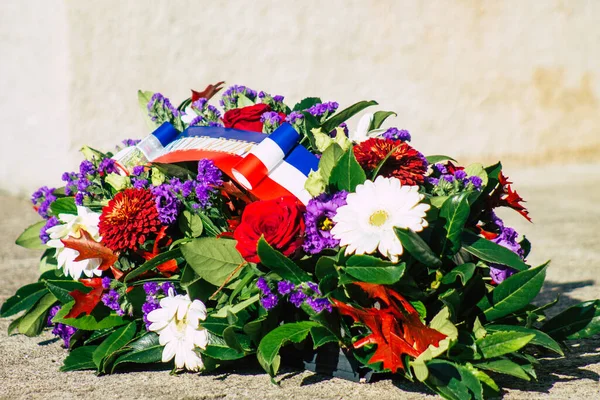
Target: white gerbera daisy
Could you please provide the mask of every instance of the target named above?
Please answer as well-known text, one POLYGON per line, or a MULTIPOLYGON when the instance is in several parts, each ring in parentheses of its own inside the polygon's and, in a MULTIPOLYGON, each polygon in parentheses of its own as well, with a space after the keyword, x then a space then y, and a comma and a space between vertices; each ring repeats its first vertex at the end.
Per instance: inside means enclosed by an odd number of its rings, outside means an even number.
POLYGON ((69 214, 58 214, 58 220, 63 223, 47 229, 50 240, 46 243, 50 247, 56 248, 57 268, 62 269, 65 275, 77 280, 84 274, 88 277, 101 276, 102 272, 98 268, 101 263, 101 259, 88 259, 80 261, 74 261, 79 254, 79 252, 73 249, 65 247, 61 240, 68 237, 79 238, 82 230, 87 231, 94 240, 99 241, 100 239, 98 226, 100 214, 96 213, 85 207, 81 206, 77 206, 77 215, 69 214))
POLYGON ((207 315, 205 304, 198 300, 191 301, 188 295, 175 295, 173 289, 169 289, 168 296, 160 300, 160 308, 150 312, 146 317, 151 323, 149 330, 159 333, 159 343, 164 346, 162 357, 162 362, 167 362, 175 357, 175 366, 180 369, 184 368, 191 371, 200 371, 204 366, 203 361, 195 351, 195 347, 205 349, 208 343, 208 334, 206 330, 199 326, 200 321, 206 319, 207 315))
POLYGON ((418 186, 402 186, 397 178, 387 178, 380 176, 374 181, 367 181, 363 184, 356 187, 355 193, 351 193, 346 197, 347 205, 338 208, 337 213, 333 218, 335 225, 331 232, 334 237, 340 241, 340 246, 346 246, 346 254, 369 254, 377 250, 384 256, 394 262, 398 262, 398 256, 403 253, 403 248, 393 229, 394 227, 409 228, 416 232, 422 231, 428 224, 425 218, 429 205, 419 203, 425 197, 418 192, 418 186))

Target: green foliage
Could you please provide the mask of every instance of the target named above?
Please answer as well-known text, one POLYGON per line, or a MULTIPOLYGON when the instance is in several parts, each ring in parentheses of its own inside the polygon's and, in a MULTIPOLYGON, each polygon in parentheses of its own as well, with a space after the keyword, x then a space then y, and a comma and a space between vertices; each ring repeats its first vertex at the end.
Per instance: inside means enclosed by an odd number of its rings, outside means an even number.
POLYGON ((535 334, 515 331, 500 331, 495 333, 489 334, 482 338, 477 340, 476 343, 483 356, 488 359, 497 357, 514 352, 520 349, 530 342, 535 336, 535 334))
POLYGON ((451 157, 443 155, 434 155, 430 156, 427 156, 426 158, 428 163, 430 164, 434 164, 449 160, 454 162, 456 163, 457 161, 451 157))
POLYGON ((444 220, 445 237, 442 240, 442 254, 454 255, 461 249, 461 236, 465 224, 469 216, 470 210, 468 200, 469 192, 463 192, 449 197, 443 204, 440 210, 439 217, 444 220))
POLYGON ((50 293, 46 293, 40 300, 19 319, 18 328, 19 332, 27 336, 36 336, 41 333, 41 332, 47 323, 47 319, 48 311, 56 301, 56 297, 50 293))
POLYGON ((48 293, 48 291, 42 282, 31 283, 18 289, 16 293, 5 301, 0 309, 0 317, 8 317, 23 311, 31 309, 38 301, 41 297, 48 293))
POLYGON ((323 103, 321 99, 317 97, 306 97, 296 104, 294 106, 292 110, 293 111, 302 111, 306 110, 315 105, 318 104, 323 103))
POLYGON ((59 369, 64 372, 72 371, 85 370, 93 370, 97 368, 92 358, 94 353, 98 346, 83 346, 74 349, 68 354, 63 363, 63 366, 59 369))
POLYGON ((541 328, 546 333, 556 340, 575 339, 584 339, 600 333, 600 300, 593 300, 577 304, 568 308, 545 323, 541 328))
POLYGON ((353 192, 359 184, 363 184, 366 179, 366 174, 360 165, 357 161, 351 148, 344 153, 331 171, 331 174, 329 180, 329 184, 336 187, 339 190, 345 190, 351 192, 353 192))
POLYGON ((440 267, 442 263, 441 259, 437 256, 435 254, 424 240, 415 232, 409 229, 393 228, 402 245, 416 260, 429 267, 440 267))
POLYGON ((216 286, 222 285, 228 278, 232 278, 238 275, 240 270, 236 271, 244 262, 244 260, 236 249, 236 241, 228 239, 221 239, 210 237, 202 237, 186 243, 181 246, 181 251, 185 259, 197 275, 203 279, 216 286))
POLYGON ((390 111, 377 111, 373 114, 373 118, 369 127, 369 131, 376 129, 379 129, 386 119, 391 116, 396 116, 398 115, 394 112, 390 111))
POLYGON ((129 343, 135 336, 137 329, 135 322, 132 322, 123 326, 116 330, 101 343, 92 354, 92 359, 99 372, 105 372, 106 370, 105 365, 106 361, 129 343))
POLYGON ((530 342, 530 344, 541 346, 554 352, 562 356, 564 354, 558 343, 547 334, 539 330, 516 325, 499 325, 493 324, 485 327, 488 332, 515 332, 530 335, 534 335, 530 342))
POLYGON ((90 315, 81 315, 76 318, 65 318, 65 317, 74 305, 74 301, 69 303, 64 304, 59 312, 55 316, 52 321, 55 323, 62 323, 79 329, 92 331, 114 327, 126 324, 128 321, 122 317, 115 315, 117 314, 101 315, 94 315, 94 312, 90 315))
POLYGON ((62 197, 64 198, 59 198, 52 202, 50 206, 51 215, 58 216, 61 214, 66 214, 77 215, 77 207, 73 197, 62 197))
POLYGON ((404 273, 406 267, 405 263, 395 264, 382 260, 378 258, 366 255, 353 255, 347 261, 344 271, 353 277, 364 282, 380 284, 386 284, 390 285, 398 282, 404 273))
POLYGON ((263 265, 276 273, 284 279, 288 280, 296 284, 299 284, 311 280, 310 276, 299 267, 295 263, 278 251, 274 249, 262 238, 258 241, 258 255, 263 265))
POLYGON ((44 244, 43 244, 39 236, 41 228, 46 224, 46 220, 42 220, 30 226, 17 238, 15 243, 20 246, 25 248, 32 249, 45 249, 48 247, 44 244))
POLYGON ((115 360, 110 371, 113 372, 124 364, 130 363, 141 364, 147 364, 156 363, 161 361, 164 346, 160 345, 158 336, 154 333, 148 333, 129 343, 126 348, 130 350, 118 356, 115 360))
POLYGON ((519 271, 523 271, 529 268, 529 266, 523 262, 517 254, 504 247, 467 231, 464 231, 462 235, 463 245, 463 249, 482 260, 488 262, 506 265, 519 271))
POLYGON ((330 132, 342 123, 346 121, 354 115, 371 106, 377 105, 378 103, 374 101, 363 101, 356 103, 343 110, 338 112, 325 121, 321 126, 321 130, 324 132, 330 132))
POLYGON ((155 268, 159 265, 169 260, 176 259, 181 256, 181 252, 180 248, 174 248, 174 249, 161 253, 127 274, 124 278, 125 282, 133 281, 134 279, 142 274, 155 268))

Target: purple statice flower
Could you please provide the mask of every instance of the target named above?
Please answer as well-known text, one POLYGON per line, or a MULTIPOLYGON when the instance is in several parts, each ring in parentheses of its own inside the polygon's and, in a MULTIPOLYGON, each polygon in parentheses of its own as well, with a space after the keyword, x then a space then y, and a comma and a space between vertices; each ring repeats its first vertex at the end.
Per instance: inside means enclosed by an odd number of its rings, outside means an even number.
POLYGON ((52 333, 56 336, 57 336, 63 340, 64 347, 68 348, 70 344, 70 340, 73 335, 77 330, 76 328, 61 323, 57 323, 59 324, 56 324, 52 331, 52 333))
POLYGON ((278 282, 277 287, 278 293, 281 295, 285 295, 290 293, 291 291, 295 289, 295 286, 292 282, 284 280, 278 282))
POLYGON ((79 169, 80 177, 81 180, 81 177, 85 177, 88 175, 92 175, 96 173, 94 166, 92 162, 87 160, 85 160, 80 163, 79 169))
POLYGON ((264 294, 262 295, 267 295, 271 293, 271 290, 265 278, 263 277, 259 277, 256 284, 257 288, 264 294))
POLYGON ((192 107, 201 112, 203 111, 208 102, 208 99, 203 97, 191 103, 192 107))
POLYGON ((145 167, 140 165, 133 167, 132 174, 130 175, 135 176, 139 176, 145 172, 145 167))
POLYGON ((190 121, 189 126, 205 126, 206 124, 205 119, 202 115, 198 115, 190 121))
POLYGON ((103 289, 110 289, 111 281, 112 280, 108 277, 105 277, 101 279, 103 289))
POLYGON ((84 176, 82 175, 80 175, 78 180, 77 183, 77 190, 80 192, 86 192, 86 191, 90 185, 91 187, 91 181, 84 176))
POLYGON ((166 296, 171 288, 176 296, 177 292, 175 290, 174 284, 171 282, 167 282, 169 281, 165 282, 161 285, 161 289, 166 296))
POLYGON ((181 113, 171 104, 170 100, 159 93, 155 93, 151 98, 147 105, 148 114, 153 122, 162 123, 166 121, 171 121, 176 118, 180 116, 181 113))
POLYGON ((169 182, 173 191, 178 194, 185 198, 189 197, 193 192, 195 188, 195 182, 191 180, 187 180, 182 182, 177 178, 172 178, 169 182))
POLYGON ((310 306, 314 311, 317 314, 325 310, 329 311, 327 312, 332 312, 332 306, 328 299, 326 298, 309 298, 307 299, 306 300, 306 304, 310 306))
POLYGON ((263 307, 267 310, 273 309, 277 304, 279 299, 275 294, 272 293, 260 299, 260 302, 263 307))
POLYGON ((294 292, 290 295, 289 300, 295 307, 300 308, 308 296, 303 292, 300 290, 294 292))
POLYGON ((158 283, 154 282, 147 282, 143 284, 143 289, 145 292, 147 296, 155 296, 157 293, 158 295, 159 287, 158 283))
POLYGON ((434 177, 427 177, 427 182, 431 184, 432 185, 437 185, 439 183, 439 179, 434 177))
POLYGON ((118 170, 115 164, 115 160, 114 160, 110 158, 104 158, 100 163, 98 167, 98 171, 105 174, 113 173, 117 173, 119 171, 118 170))
POLYGON ((212 120, 211 122, 215 122, 219 120, 221 117, 221 113, 216 107, 212 105, 208 105, 206 109, 205 114, 207 119, 212 120))
POLYGON ((392 127, 388 129, 382 134, 382 137, 386 139, 399 140, 406 142, 411 141, 411 137, 410 133, 406 130, 402 129, 402 130, 397 129, 399 128, 392 127))
POLYGON ((327 248, 334 248, 339 244, 339 240, 335 239, 330 232, 334 225, 333 218, 336 214, 338 208, 346 204, 346 198, 348 193, 343 190, 332 195, 324 193, 310 200, 307 205, 305 214, 306 236, 303 246, 304 251, 310 254, 316 254, 327 248))
POLYGON ((131 181, 132 183, 133 188, 138 189, 143 189, 147 187, 149 183, 150 182, 146 179, 142 179, 133 177, 131 181))
POLYGON ((448 182, 452 183, 455 180, 453 175, 447 174, 443 174, 441 178, 447 182, 448 182))
POLYGON ((85 195, 81 192, 78 192, 75 196, 75 201, 76 205, 81 206, 83 206, 84 196, 85 195))
POLYGON ((499 236, 492 240, 494 242, 510 250, 518 255, 522 258, 524 257, 524 251, 518 242, 517 243, 518 234, 513 228, 507 227, 502 227, 499 236))
POLYGON ((260 120, 263 124, 263 133, 271 133, 277 129, 280 125, 283 119, 277 112, 269 111, 262 114, 260 120))
POLYGON ((47 326, 51 326, 53 325, 52 320, 59 311, 60 311, 61 307, 61 306, 57 304, 50 309, 49 312, 47 320, 47 326))
POLYGON ((307 282, 307 287, 315 293, 320 295, 321 293, 319 289, 317 284, 313 282, 307 282))
POLYGON ((59 221, 57 217, 52 217, 47 220, 45 225, 44 225, 40 231, 40 235, 39 236, 42 242, 42 243, 46 244, 50 239, 50 238, 47 232, 48 229, 59 224, 59 221))
POLYGON ((238 107, 238 99, 240 95, 243 95, 254 102, 257 96, 257 92, 249 88, 242 85, 233 85, 223 92, 222 99, 220 100, 220 104, 226 111, 238 107))
POLYGON ((208 124, 209 127, 224 127, 224 126, 221 122, 215 121, 210 121, 208 124))
POLYGON ((53 193, 55 189, 43 186, 33 193, 31 197, 31 201, 37 209, 39 215, 44 218, 49 218, 48 211, 51 203, 55 201, 56 197, 53 193))
POLYGON ((280 95, 277 95, 273 96, 273 98, 274 102, 281 103, 283 103, 284 99, 284 96, 280 95))
POLYGON ((221 186, 223 183, 222 178, 222 174, 219 168, 215 165, 213 161, 208 159, 203 159, 198 162, 198 167, 197 169, 198 173, 197 177, 197 181, 205 185, 210 186, 221 186))
POLYGON ((292 111, 286 118, 285 121, 293 125, 297 125, 302 123, 304 119, 304 115, 300 112, 296 111, 292 111))
POLYGON ((151 189, 151 190, 155 198, 155 202, 158 213, 158 220, 165 225, 170 225, 176 221, 181 207, 181 202, 177 197, 169 184, 162 184, 151 189))
POLYGON ((470 183, 473 185, 476 190, 480 190, 483 182, 482 180, 483 179, 478 176, 472 176, 468 178, 470 183))
MULTIPOLYGON (((518 237, 518 233, 512 228, 506 227, 501 219, 493 212, 491 212, 491 221, 500 231, 499 235, 494 239, 492 241, 510 250, 516 254, 522 259, 524 259, 524 250, 517 241, 518 237)), ((513 275, 517 271, 507 266, 499 264, 489 264, 490 271, 490 275, 494 282, 499 284, 507 278, 513 275)))
POLYGON ((153 297, 152 297, 142 305, 143 319, 145 326, 146 330, 150 331, 149 330, 151 323, 148 319, 147 317, 149 313, 159 308, 160 308, 160 306, 157 300, 153 297))
POLYGON ((323 119, 332 114, 338 109, 339 105, 337 102, 327 102, 325 103, 319 103, 314 105, 307 110, 310 114, 316 117, 323 119))
POLYGON ((117 315, 121 316, 124 315, 124 311, 121 309, 119 301, 120 300, 120 296, 116 290, 112 289, 106 294, 102 295, 101 299, 104 305, 112 310, 116 311, 117 315))
POLYGON ((72 194, 77 191, 77 174, 74 172, 64 172, 61 177, 62 181, 66 182, 65 187, 65 193, 68 197, 72 194))
POLYGON ((122 144, 126 147, 136 146, 141 140, 139 139, 126 139, 122 141, 122 144))
POLYGON ((446 166, 440 163, 438 163, 433 165, 433 169, 440 173, 441 174, 447 174, 448 172, 446 166))
POLYGON ((463 170, 456 170, 454 174, 454 178, 461 181, 467 177, 467 175, 465 171, 463 170))

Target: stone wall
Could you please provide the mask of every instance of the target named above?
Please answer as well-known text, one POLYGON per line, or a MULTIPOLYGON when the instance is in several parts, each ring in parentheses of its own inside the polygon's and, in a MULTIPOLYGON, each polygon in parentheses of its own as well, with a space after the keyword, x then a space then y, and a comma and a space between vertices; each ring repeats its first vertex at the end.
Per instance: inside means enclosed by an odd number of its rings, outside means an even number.
POLYGON ((83 1, 14 1, 0 2, 0 49, 4 59, 0 65, 1 105, 4 117, 0 189, 25 194, 41 184, 60 185, 60 173, 78 166, 77 150, 84 144, 107 150, 124 137, 142 137, 148 133, 137 105, 137 89, 160 91, 176 103, 188 96, 190 88, 201 89, 208 83, 224 80, 283 95, 292 103, 311 94, 346 105, 362 99, 377 99, 381 109, 399 112, 392 124, 412 132, 414 146, 426 154, 449 154, 462 162, 503 160, 509 170, 525 164, 600 160, 600 50, 600 2, 580 0, 505 1, 493 2, 471 0, 421 1, 141 1, 91 0, 83 1))

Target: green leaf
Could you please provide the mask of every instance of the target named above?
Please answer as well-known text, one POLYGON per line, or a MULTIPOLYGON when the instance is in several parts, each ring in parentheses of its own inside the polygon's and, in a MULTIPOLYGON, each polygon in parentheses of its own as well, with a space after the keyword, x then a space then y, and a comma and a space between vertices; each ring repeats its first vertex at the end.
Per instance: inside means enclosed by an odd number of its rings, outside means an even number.
POLYGON ((100 344, 94 352, 92 358, 95 365, 100 368, 101 362, 125 346, 134 338, 137 328, 135 322, 130 323, 121 327, 115 331, 100 344))
POLYGON ((31 283, 18 289, 16 293, 5 301, 0 309, 0 317, 8 317, 25 310, 28 310, 36 304, 41 297, 45 295, 48 291, 42 282, 31 283))
POLYGON ((342 148, 337 143, 333 143, 324 151, 321 158, 319 162, 319 171, 322 177, 325 182, 330 182, 331 172, 340 159, 345 154, 342 148))
POLYGON ((148 109, 147 106, 155 92, 148 91, 144 91, 138 90, 138 103, 148 127, 153 130, 158 126, 151 118, 148 113, 148 109))
POLYGON ((482 164, 476 163, 472 164, 471 164, 464 169, 465 173, 469 176, 477 176, 481 178, 482 180, 482 188, 486 187, 488 183, 488 176, 486 171, 482 164))
POLYGON ((132 350, 118 357, 112 365, 111 372, 113 372, 121 364, 130 363, 145 364, 161 362, 164 346, 160 345, 158 334, 150 333, 142 336, 138 339, 127 346, 132 349, 132 350))
POLYGON ((238 94, 237 104, 237 108, 241 108, 251 106, 255 104, 254 101, 250 100, 248 97, 243 94, 238 94))
MULTIPOLYGON (((222 336, 225 329, 226 329, 232 326, 226 318, 216 318, 211 315, 209 315, 206 319, 200 323, 200 327, 201 326, 212 333, 216 335, 222 336)), ((240 324, 235 325, 238 329, 244 327, 240 324)))
POLYGON ((315 266, 315 275, 319 280, 324 278, 328 275, 337 276, 337 271, 335 266, 336 262, 333 258, 325 256, 320 257, 315 266))
POLYGON ((68 293, 77 290, 84 292, 89 292, 90 288, 77 281, 55 280, 46 280, 46 286, 49 291, 56 296, 56 297, 61 304, 65 304, 70 302, 74 300, 72 296, 68 293))
POLYGON ((385 120, 389 117, 393 115, 393 116, 397 116, 398 115, 394 112, 390 111, 378 111, 373 114, 373 119, 370 124, 369 131, 376 129, 379 129, 385 120))
POLYGON ((470 209, 468 199, 469 192, 463 192, 458 194, 451 196, 445 201, 440 210, 439 216, 445 220, 444 228, 446 232, 446 235, 442 242, 442 254, 454 255, 460 250, 461 244, 461 234, 470 213, 470 209))
POLYGON ((180 229, 182 233, 188 237, 196 238, 202 235, 203 231, 203 223, 201 217, 197 214, 192 214, 189 210, 184 210, 181 214, 178 220, 178 224, 180 229))
POLYGON ((428 156, 426 157, 427 161, 429 164, 433 164, 448 160, 452 161, 456 163, 457 161, 451 157, 443 155, 431 155, 433 156, 428 156))
POLYGON ((311 329, 321 326, 318 323, 310 321, 300 321, 302 322, 290 323, 281 325, 269 332, 261 341, 258 347, 257 354, 258 361, 265 370, 272 377, 277 374, 280 348, 288 342, 299 343, 305 340, 311 329))
POLYGON ((203 354, 215 359, 222 360, 236 360, 245 357, 245 354, 227 346, 224 342, 223 344, 210 344, 204 349, 198 350, 203 354))
POLYGON ((40 231, 46 223, 46 221, 42 220, 30 226, 17 238, 15 243, 20 246, 25 248, 32 249, 45 249, 48 247, 44 244, 43 244, 39 236, 40 235, 40 231))
POLYGON ((335 114, 324 122, 321 126, 322 131, 327 133, 331 131, 344 122, 356 114, 360 112, 366 108, 372 106, 379 104, 374 101, 362 101, 352 105, 345 109, 335 114))
POLYGON ((559 344, 547 334, 537 329, 532 329, 521 326, 515 325, 488 325, 484 328, 489 332, 518 332, 529 335, 531 334, 535 335, 529 344, 537 345, 548 349, 564 357, 564 354, 559 344))
POLYGON ((345 190, 349 192, 354 192, 357 186, 364 183, 366 179, 366 174, 356 159, 352 148, 351 148, 343 154, 337 163, 333 168, 330 175, 329 184, 336 186, 338 190, 345 190))
POLYGON ((454 268, 448 273, 444 276, 441 282, 444 284, 451 284, 455 282, 458 277, 461 281, 462 286, 465 286, 468 281, 470 280, 474 273, 476 268, 475 264, 471 263, 466 263, 458 266, 454 268))
POLYGON ((102 316, 99 320, 93 315, 83 315, 76 318, 64 318, 74 305, 74 301, 64 305, 52 320, 55 323, 62 323, 79 329, 92 331, 114 327, 123 325, 129 322, 122 317, 113 314, 102 316))
POLYGON ((43 274, 44 273, 50 271, 56 271, 58 263, 54 255, 56 249, 52 248, 48 248, 43 254, 40 260, 39 268, 39 272, 43 274))
POLYGON ((536 296, 539 292, 543 284, 548 263, 538 267, 517 273, 508 278, 501 283, 492 291, 491 296, 485 297, 477 304, 489 322, 519 310, 529 304, 536 296))
POLYGON ((228 305, 222 308, 217 312, 212 314, 213 317, 218 318, 227 318, 228 313, 236 314, 242 310, 248 307, 256 302, 260 299, 260 295, 257 294, 239 303, 234 306, 228 305))
POLYGON ((516 377, 525 380, 529 381, 530 378, 520 365, 514 362, 507 359, 501 359, 482 363, 475 364, 475 367, 487 370, 494 372, 508 375, 516 377))
POLYGON ((472 399, 483 400, 483 389, 478 379, 469 369, 445 360, 435 359, 427 362, 427 367, 429 371, 429 376, 425 382, 427 386, 439 393, 443 398, 454 400, 472 399))
POLYGON ((61 214, 66 214, 77 215, 77 207, 75 201, 73 197, 63 197, 58 199, 51 203, 50 208, 51 212, 54 216, 58 216, 61 214))
POLYGON ((502 246, 488 240, 480 237, 470 232, 464 231, 462 235, 463 249, 482 260, 488 262, 506 265, 519 271, 527 270, 529 266, 523 262, 517 254, 502 246))
POLYGON ((194 270, 198 276, 218 287, 222 285, 226 280, 236 277, 240 271, 233 272, 245 262, 235 247, 237 241, 229 239, 222 239, 210 237, 204 237, 187 242, 181 246, 181 251, 185 259, 194 270))
POLYGON ((94 352, 98 346, 83 346, 74 349, 68 354, 63 363, 63 366, 61 366, 60 371, 63 372, 83 370, 91 370, 96 369, 96 365, 93 361, 92 356, 94 352))
POLYGON ((47 324, 47 311, 57 300, 53 294, 47 293, 40 299, 38 303, 21 318, 18 327, 18 331, 27 336, 36 336, 41 333, 43 329, 47 324))
POLYGON ((269 268, 283 278, 296 284, 300 284, 311 280, 310 276, 292 261, 281 253, 273 248, 261 237, 258 243, 257 252, 262 264, 269 268))
POLYGON ((125 282, 129 282, 140 275, 150 270, 167 261, 180 257, 182 250, 179 248, 174 248, 174 249, 161 253, 146 262, 137 268, 127 274, 124 279, 125 282))
POLYGON ((409 229, 396 228, 394 230, 402 245, 416 260, 429 267, 434 267, 436 268, 441 266, 442 262, 439 257, 435 255, 431 249, 423 239, 415 232, 409 229))
POLYGON ((573 339, 582 339, 590 337, 596 334, 600 333, 600 300, 593 300, 580 303, 568 308, 545 323, 541 329, 556 340, 573 339))
POLYGON ((311 336, 313 340, 313 348, 316 349, 321 346, 328 343, 334 343, 339 342, 335 335, 332 334, 330 330, 322 326, 317 326, 310 329, 311 336))
POLYGON ((493 358, 517 351, 529 343, 535 336, 535 334, 531 334, 515 331, 501 331, 496 333, 488 334, 483 338, 476 341, 477 346, 485 358, 493 358))
POLYGON ((365 282, 379 284, 393 284, 399 281, 404 273, 406 267, 405 263, 395 264, 382 260, 378 258, 366 255, 355 255, 348 258, 344 271, 358 280, 365 282))
POLYGON ((306 97, 299 102, 293 107, 292 111, 303 111, 308 109, 316 104, 322 103, 321 99, 317 97, 306 97))

